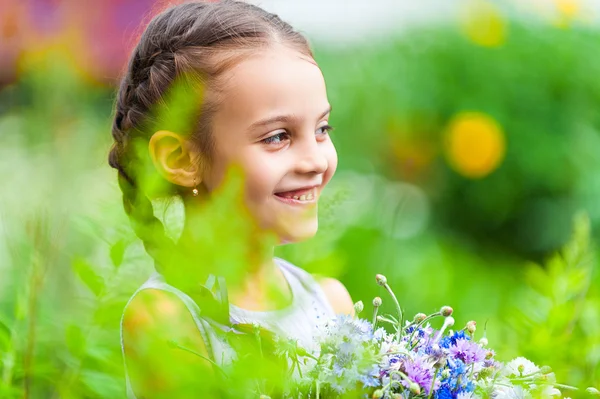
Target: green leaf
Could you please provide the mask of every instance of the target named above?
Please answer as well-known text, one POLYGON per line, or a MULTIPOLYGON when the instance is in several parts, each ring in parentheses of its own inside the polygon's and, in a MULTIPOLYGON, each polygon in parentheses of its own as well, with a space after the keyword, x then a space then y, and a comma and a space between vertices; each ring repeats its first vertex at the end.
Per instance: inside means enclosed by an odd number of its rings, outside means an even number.
POLYGON ((123 389, 121 381, 121 376, 115 376, 105 372, 104 372, 87 369, 82 371, 81 376, 81 381, 89 392, 86 396, 90 397, 93 392, 97 397, 112 398, 123 397, 123 389))
POLYGON ((103 291, 105 286, 104 281, 101 276, 96 273, 93 267, 85 260, 81 258, 75 258, 72 265, 74 270, 81 279, 92 292, 98 297, 103 291))
POLYGON ((129 244, 122 239, 121 239, 111 246, 110 251, 110 257, 113 264, 116 268, 120 267, 123 261, 125 251, 129 244))
POLYGON ((8 328, 8 323, 5 323, 1 318, 0 320, 0 348, 5 348, 11 338, 11 331, 9 327, 8 328))
POLYGON ((74 356, 78 358, 82 356, 85 351, 85 347, 86 343, 85 341, 85 337, 81 329, 78 325, 71 324, 67 326, 65 334, 66 341, 67 347, 70 353, 74 356))

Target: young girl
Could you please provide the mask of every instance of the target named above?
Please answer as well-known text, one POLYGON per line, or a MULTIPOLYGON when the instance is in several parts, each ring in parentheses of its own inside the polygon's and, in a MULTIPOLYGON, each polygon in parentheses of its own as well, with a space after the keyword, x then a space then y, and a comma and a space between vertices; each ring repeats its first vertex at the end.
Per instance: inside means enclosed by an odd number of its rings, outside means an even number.
MULTIPOLYGON (((337 163, 335 148, 328 134, 331 108, 327 98, 324 79, 305 38, 276 16, 249 4, 230 0, 207 3, 197 2, 178 5, 163 11, 150 22, 133 52, 118 94, 113 129, 114 144, 109 157, 109 164, 117 170, 126 212, 150 255, 155 258, 158 271, 133 295, 125 309, 121 325, 123 354, 126 367, 129 398, 191 398, 190 385, 211 377, 211 364, 224 362, 229 356, 226 343, 219 339, 210 320, 218 318, 212 306, 202 305, 202 288, 206 283, 194 274, 186 275, 164 259, 174 254, 193 254, 195 236, 192 232, 201 205, 222 183, 231 165, 240 167, 244 177, 244 204, 258 226, 257 241, 263 233, 275 234, 279 243, 292 243, 312 237, 317 231, 317 204, 322 191, 333 176, 337 163), (186 218, 182 234, 176 244, 168 246, 160 222, 154 216, 145 182, 147 172, 158 176, 183 200, 186 218), (169 90, 181 79, 200 90, 195 91, 200 107, 189 134, 162 126, 156 112, 156 104, 168 104, 169 90), (168 345, 177 341, 201 356, 168 345), (144 168, 145 158, 152 167, 144 168)), ((229 295, 221 294, 221 302, 227 304, 230 323, 256 324, 309 346, 318 317, 331 317, 338 313, 353 314, 353 305, 347 290, 335 279, 315 280, 310 274, 283 260, 273 257, 272 246, 265 257, 262 249, 248 255, 248 266, 238 284, 228 285, 229 295), (279 287, 284 304, 274 304, 266 291, 273 284, 279 287)))

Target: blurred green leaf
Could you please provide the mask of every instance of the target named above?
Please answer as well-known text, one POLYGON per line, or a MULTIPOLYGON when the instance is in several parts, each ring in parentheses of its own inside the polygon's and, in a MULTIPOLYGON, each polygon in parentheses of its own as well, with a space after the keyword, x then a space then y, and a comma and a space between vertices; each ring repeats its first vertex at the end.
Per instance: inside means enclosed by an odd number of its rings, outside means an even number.
POLYGON ((0 348, 5 348, 11 338, 11 331, 7 323, 0 319, 0 348))
POLYGON ((89 370, 84 370, 81 375, 82 381, 97 397, 110 398, 116 398, 123 397, 124 392, 122 380, 101 371, 89 370))
POLYGON ((73 356, 80 358, 85 351, 86 346, 85 337, 80 326, 75 324, 72 324, 67 326, 65 333, 65 337, 68 349, 73 356))
POLYGON ((92 265, 91 265, 83 258, 78 257, 73 260, 72 264, 73 268, 76 273, 89 289, 97 296, 101 295, 105 287, 103 278, 96 273, 92 265))
POLYGON ((110 257, 113 264, 116 268, 120 267, 123 261, 125 250, 127 249, 128 243, 123 239, 121 239, 111 246, 110 251, 110 257))

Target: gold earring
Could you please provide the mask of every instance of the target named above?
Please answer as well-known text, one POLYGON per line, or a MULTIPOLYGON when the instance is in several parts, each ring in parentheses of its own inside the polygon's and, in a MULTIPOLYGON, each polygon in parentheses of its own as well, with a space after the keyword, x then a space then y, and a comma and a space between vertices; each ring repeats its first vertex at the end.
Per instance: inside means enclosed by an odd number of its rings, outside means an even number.
POLYGON ((196 182, 196 178, 194 178, 193 185, 194 183, 194 187, 192 191, 194 197, 198 196, 199 192, 197 188, 196 182))

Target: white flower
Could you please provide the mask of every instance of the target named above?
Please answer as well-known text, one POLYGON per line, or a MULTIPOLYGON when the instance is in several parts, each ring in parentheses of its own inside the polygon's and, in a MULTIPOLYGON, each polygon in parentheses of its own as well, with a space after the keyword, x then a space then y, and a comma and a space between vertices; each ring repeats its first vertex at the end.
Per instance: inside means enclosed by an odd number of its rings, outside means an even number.
POLYGON ((508 386, 500 385, 495 387, 494 391, 492 394, 492 399, 528 399, 532 397, 530 393, 519 386, 508 386))
POLYGON ((384 355, 387 353, 406 353, 408 352, 407 343, 403 341, 399 343, 397 342, 388 342, 384 341, 381 345, 379 353, 381 354, 379 355, 384 355))
POLYGON ((373 342, 381 341, 385 339, 386 339, 387 335, 385 328, 381 327, 380 326, 373 334, 373 342))
POLYGON ((540 371, 540 368, 536 366, 533 362, 523 357, 518 357, 506 364, 501 373, 506 376, 513 376, 517 377, 522 376, 529 375, 540 371))
MULTIPOLYGON (((562 395, 560 391, 552 385, 548 384, 550 385, 543 385, 539 387, 540 388, 539 394, 539 398, 544 399, 552 399, 555 397, 559 397, 562 395)), ((538 385, 532 384, 531 387, 533 389, 538 389, 538 385)), ((551 380, 548 382, 552 383, 556 380, 551 380)), ((553 377, 553 373, 552 372, 552 376, 551 379, 553 377)))

